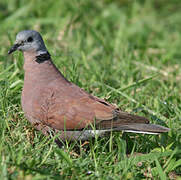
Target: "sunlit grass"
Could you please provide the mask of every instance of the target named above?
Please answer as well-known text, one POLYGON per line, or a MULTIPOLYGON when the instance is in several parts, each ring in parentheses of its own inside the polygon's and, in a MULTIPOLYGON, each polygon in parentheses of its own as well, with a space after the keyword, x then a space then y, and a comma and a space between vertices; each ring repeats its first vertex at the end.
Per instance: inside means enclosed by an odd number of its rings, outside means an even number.
POLYGON ((23 0, 8 2, 1 0, 0 5, 1 12, 0 17, 1 26, 0 31, 1 38, 0 45, 0 142, 0 179, 70 179, 144 179, 148 178, 153 179, 178 178, 181 173, 181 127, 181 50, 181 23, 180 19, 181 13, 178 7, 181 3, 176 0, 172 2, 136 1, 129 2, 125 1, 117 1, 101 0, 94 3, 90 0, 56 1, 47 0, 46 3, 41 1, 27 1, 23 0), (171 128, 170 132, 159 136, 122 133, 114 133, 107 137, 102 138, 98 137, 85 143, 81 142, 65 143, 61 149, 50 139, 37 132, 25 118, 21 108, 20 100, 23 83, 23 55, 18 52, 8 57, 7 52, 15 39, 17 32, 25 29, 34 29, 41 33, 54 62, 61 71, 68 79, 87 91, 112 103, 116 104, 123 110, 148 117, 152 123, 159 124, 171 128))

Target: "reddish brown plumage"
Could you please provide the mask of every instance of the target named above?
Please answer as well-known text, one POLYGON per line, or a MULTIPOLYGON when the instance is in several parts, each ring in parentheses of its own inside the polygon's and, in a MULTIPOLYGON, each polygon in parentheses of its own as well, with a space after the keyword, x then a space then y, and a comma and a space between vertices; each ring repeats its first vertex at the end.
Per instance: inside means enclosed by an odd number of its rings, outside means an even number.
POLYGON ((25 71, 24 87, 22 93, 22 106, 26 116, 32 123, 36 124, 35 121, 39 123, 53 128, 57 130, 79 130, 83 129, 91 124, 95 124, 98 129, 107 129, 116 128, 122 125, 127 125, 137 123, 146 124, 150 123, 146 118, 135 115, 132 115, 125 112, 119 111, 117 107, 107 102, 102 99, 95 97, 89 94, 82 89, 65 79, 52 62, 51 60, 46 61, 42 63, 38 63, 35 61, 36 57, 36 53, 30 52, 24 53, 25 59, 24 69, 25 71))
POLYGON ((66 124, 66 130, 82 129, 91 123, 94 123, 95 117, 99 123, 102 120, 109 120, 114 118, 114 112, 116 107, 108 103, 103 100, 93 96, 89 94, 82 89, 77 86, 66 80, 53 64, 51 60, 47 61, 43 63, 39 64, 35 61, 35 54, 31 53, 31 55, 24 53, 25 57, 25 61, 24 68, 25 72, 24 87, 22 93, 22 106, 25 113, 28 117, 32 117, 42 122, 47 125, 52 127, 56 129, 63 130, 66 124))

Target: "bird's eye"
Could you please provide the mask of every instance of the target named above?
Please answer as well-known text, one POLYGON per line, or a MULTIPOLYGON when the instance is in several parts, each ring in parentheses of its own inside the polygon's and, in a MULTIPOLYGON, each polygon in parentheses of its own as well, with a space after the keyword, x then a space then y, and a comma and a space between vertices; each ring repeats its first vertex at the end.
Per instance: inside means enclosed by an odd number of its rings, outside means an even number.
POLYGON ((30 36, 27 40, 27 42, 32 42, 33 40, 32 36, 31 38, 30 36))

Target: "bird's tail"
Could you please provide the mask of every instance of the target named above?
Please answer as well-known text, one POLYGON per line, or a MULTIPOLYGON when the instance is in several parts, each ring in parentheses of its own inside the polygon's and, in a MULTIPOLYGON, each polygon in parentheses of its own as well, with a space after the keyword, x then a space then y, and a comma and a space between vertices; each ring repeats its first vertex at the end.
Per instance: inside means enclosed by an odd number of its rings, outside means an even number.
POLYGON ((113 131, 117 131, 132 132, 136 133, 151 134, 158 134, 166 132, 167 132, 171 129, 158 125, 152 124, 144 124, 138 123, 140 124, 134 123, 129 123, 131 124, 124 125, 120 125, 120 126, 113 129, 113 131))

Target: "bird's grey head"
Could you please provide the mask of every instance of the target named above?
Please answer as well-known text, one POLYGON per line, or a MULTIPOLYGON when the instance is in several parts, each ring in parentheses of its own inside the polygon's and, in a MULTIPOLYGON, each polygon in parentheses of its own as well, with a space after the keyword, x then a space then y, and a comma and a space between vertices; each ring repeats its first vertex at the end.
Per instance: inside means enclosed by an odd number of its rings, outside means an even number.
POLYGON ((35 51, 39 53, 47 52, 45 45, 41 36, 37 31, 31 30, 26 30, 22 31, 17 34, 15 43, 8 52, 8 54, 10 54, 15 51, 18 50, 25 52, 31 51, 35 51))

